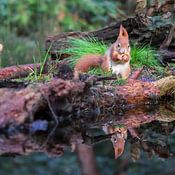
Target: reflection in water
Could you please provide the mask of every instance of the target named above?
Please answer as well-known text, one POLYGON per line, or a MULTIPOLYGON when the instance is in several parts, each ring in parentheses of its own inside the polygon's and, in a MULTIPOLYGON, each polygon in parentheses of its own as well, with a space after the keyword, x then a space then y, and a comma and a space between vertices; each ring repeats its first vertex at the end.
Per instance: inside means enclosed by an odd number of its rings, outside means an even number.
MULTIPOLYGON (((62 155, 66 147, 69 147, 77 154, 83 174, 99 174, 97 167, 95 164, 95 157, 93 151, 93 145, 104 145, 106 140, 110 140, 114 148, 114 158, 119 158, 125 150, 126 146, 126 142, 130 144, 130 156, 134 162, 139 159, 142 151, 144 151, 150 157, 155 154, 164 159, 175 155, 171 150, 171 146, 168 138, 175 132, 174 128, 175 124, 175 113, 174 102, 166 104, 168 103, 162 103, 155 106, 151 105, 139 106, 132 106, 126 107, 123 113, 118 116, 108 118, 107 116, 101 118, 92 117, 85 119, 74 119, 72 122, 62 121, 54 133, 54 134, 47 138, 48 135, 52 130, 54 124, 52 122, 37 120, 30 125, 20 126, 15 126, 1 130, 0 143, 0 147, 1 155, 8 156, 13 156, 17 154, 24 155, 34 152, 43 152, 52 157, 62 155), (48 139, 47 144, 45 141, 48 139)), ((108 147, 104 148, 108 150, 108 147)))
POLYGON ((125 126, 121 126, 121 127, 118 125, 109 124, 105 124, 102 128, 103 128, 103 131, 107 134, 111 134, 111 139, 110 139, 113 145, 114 149, 115 159, 119 158, 118 157, 122 155, 123 151, 124 151, 125 141, 127 138, 127 128, 125 126))
POLYGON ((141 149, 148 153, 149 157, 155 154, 161 157, 165 158, 169 157, 173 155, 170 150, 170 147, 168 143, 167 135, 171 135, 174 131, 174 126, 175 122, 173 122, 175 119, 175 113, 174 106, 170 103, 168 104, 163 104, 155 106, 150 105, 129 107, 125 112, 124 115, 119 118, 107 121, 105 124, 101 120, 101 124, 92 123, 85 125, 83 133, 86 133, 86 130, 91 131, 91 136, 85 134, 82 138, 83 139, 83 143, 88 144, 95 144, 104 140, 110 139, 113 145, 115 158, 117 158, 122 155, 127 137, 127 130, 129 133, 128 141, 129 139, 131 146, 131 156, 133 160, 139 159, 140 151, 141 149), (99 134, 94 136, 93 133, 94 128, 102 129, 106 135, 99 134))
MULTIPOLYGON (((96 121, 93 123, 84 124, 83 128, 81 128, 81 135, 79 135, 77 139, 71 140, 73 145, 77 145, 78 148, 84 145, 93 145, 99 143, 103 144, 103 141, 107 140, 111 140, 114 150, 114 155, 115 159, 116 159, 123 154, 125 147, 125 143, 128 139, 130 146, 130 156, 133 161, 137 161, 140 157, 142 151, 146 152, 149 159, 155 154, 162 158, 166 158, 174 156, 174 154, 171 150, 171 146, 169 141, 169 137, 175 132, 174 128, 175 124, 174 119, 175 121, 175 114, 174 105, 171 103, 167 104, 163 103, 165 104, 160 104, 156 106, 149 105, 143 106, 131 106, 124 112, 123 116, 117 117, 111 120, 103 122, 104 121, 96 121), (80 137, 81 139, 81 145, 80 142, 80 137), (105 134, 104 136, 103 131, 105 134)), ((91 155, 92 150, 88 153, 88 149, 85 155, 82 151, 80 157, 86 157, 86 154, 91 155)), ((82 165, 81 161, 81 167, 85 167, 87 165, 82 165)), ((95 164, 93 163, 92 169, 94 169, 95 164)), ((90 167, 87 169, 91 169, 90 167)))

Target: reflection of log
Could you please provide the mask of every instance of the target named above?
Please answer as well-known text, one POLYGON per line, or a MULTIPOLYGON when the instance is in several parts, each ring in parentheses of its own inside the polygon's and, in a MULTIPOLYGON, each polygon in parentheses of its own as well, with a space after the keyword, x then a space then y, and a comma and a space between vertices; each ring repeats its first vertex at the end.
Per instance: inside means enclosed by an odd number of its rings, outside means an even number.
POLYGON ((94 154, 92 146, 90 146, 83 144, 78 144, 77 147, 77 154, 79 161, 81 170, 81 174, 84 175, 99 175, 98 169, 97 168, 94 154))
POLYGON ((54 145, 53 146, 51 142, 49 145, 50 146, 41 147, 40 143, 35 142, 29 135, 26 135, 21 133, 17 134, 18 133, 13 133, 13 135, 8 138, 4 137, 2 133, 1 132, 0 140, 1 138, 0 147, 0 155, 3 156, 7 156, 24 155, 28 155, 34 152, 42 152, 46 153, 50 156, 61 156, 63 153, 63 146, 58 145, 60 144, 54 143, 54 145))
MULTIPOLYGON (((174 128, 175 124, 174 122, 168 124, 166 118, 164 124, 162 120, 165 116, 165 118, 170 114, 166 113, 167 109, 163 109, 164 115, 161 119, 162 123, 158 122, 151 123, 151 121, 157 120, 154 116, 154 112, 150 110, 150 112, 145 109, 141 110, 139 109, 135 109, 123 116, 123 120, 116 120, 116 118, 120 116, 115 116, 112 123, 106 115, 106 119, 105 118, 97 119, 97 117, 93 117, 93 120, 87 118, 73 119, 71 123, 67 123, 66 118, 64 123, 60 124, 60 125, 49 139, 49 142, 46 143, 47 138, 53 126, 52 122, 49 122, 50 119, 48 118, 46 123, 50 123, 50 126, 42 127, 42 123, 45 123, 44 120, 36 120, 35 122, 27 123, 30 121, 26 121, 26 122, 20 126, 13 124, 6 127, 0 129, 0 155, 7 156, 23 155, 27 155, 34 152, 43 152, 51 156, 59 156, 63 154, 65 146, 76 145, 75 148, 79 147, 79 155, 82 159, 85 157, 83 152, 90 149, 90 154, 92 154, 92 148, 86 145, 93 145, 110 139, 111 135, 101 135, 102 133, 97 134, 97 132, 93 133, 93 129, 97 128, 101 129, 102 125, 106 124, 106 121, 110 121, 107 123, 116 128, 118 123, 120 129, 123 124, 128 127, 126 128, 138 127, 139 134, 141 141, 139 144, 144 144, 143 148, 147 153, 152 149, 164 147, 164 149, 157 150, 156 154, 162 157, 168 156, 167 157, 171 156, 169 153, 169 146, 167 149, 167 154, 160 155, 165 151, 165 146, 169 143, 164 143, 168 138, 171 134, 174 128), (165 140, 162 140, 162 136, 164 136, 165 140), (91 129, 90 135, 87 135, 91 129), (133 114, 136 110, 137 113, 133 114), (156 135, 152 134, 156 132, 156 135), (81 144, 85 142, 85 145, 81 144), (155 141, 155 139, 158 140, 160 141, 155 141)), ((154 109, 155 113, 159 114, 163 115, 162 112, 156 113, 155 106, 150 109, 154 109)), ((132 139, 132 143, 137 142, 138 144, 138 140, 132 139)), ((93 155, 89 155, 89 159, 93 159, 93 155)), ((93 164, 93 171, 97 171, 93 164)), ((130 140, 130 136, 128 139, 130 140)), ((160 115, 157 116, 160 117, 160 115)))

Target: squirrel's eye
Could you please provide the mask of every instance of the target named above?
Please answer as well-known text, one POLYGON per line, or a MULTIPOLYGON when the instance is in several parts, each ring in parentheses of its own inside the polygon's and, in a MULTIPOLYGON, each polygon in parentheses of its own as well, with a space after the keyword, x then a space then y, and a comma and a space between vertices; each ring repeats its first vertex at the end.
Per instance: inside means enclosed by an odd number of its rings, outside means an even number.
POLYGON ((122 47, 121 46, 120 42, 119 44, 118 42, 118 48, 122 47))
POLYGON ((128 45, 128 48, 130 48, 130 45, 128 45))

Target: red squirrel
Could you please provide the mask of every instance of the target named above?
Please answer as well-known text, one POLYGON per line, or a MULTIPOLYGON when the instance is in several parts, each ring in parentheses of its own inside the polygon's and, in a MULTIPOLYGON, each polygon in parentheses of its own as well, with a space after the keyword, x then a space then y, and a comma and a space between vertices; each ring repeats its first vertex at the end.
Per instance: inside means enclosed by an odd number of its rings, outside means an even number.
POLYGON ((129 77, 130 71, 130 58, 131 60, 130 52, 129 37, 126 29, 121 25, 120 28, 118 37, 115 43, 113 43, 109 49, 106 52, 104 56, 97 54, 91 54, 83 56, 76 64, 74 70, 74 74, 75 78, 77 78, 80 72, 86 72, 90 69, 89 68, 100 66, 103 70, 108 72, 111 71, 118 76, 120 74, 123 79, 127 79, 129 77))

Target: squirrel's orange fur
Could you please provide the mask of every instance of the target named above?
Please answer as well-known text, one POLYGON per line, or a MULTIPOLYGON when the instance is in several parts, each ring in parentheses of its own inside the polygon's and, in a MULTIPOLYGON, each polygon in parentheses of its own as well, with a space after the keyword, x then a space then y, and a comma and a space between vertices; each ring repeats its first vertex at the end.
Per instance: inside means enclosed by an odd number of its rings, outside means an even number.
POLYGON ((102 61, 102 56, 97 54, 98 55, 91 54, 93 55, 86 55, 81 58, 76 64, 75 66, 75 70, 83 72, 87 72, 88 71, 90 67, 96 67, 100 65, 101 65, 102 61))
POLYGON ((108 71, 112 70, 112 73, 114 73, 117 75, 122 75, 120 76, 124 79, 127 79, 130 73, 130 52, 129 39, 128 34, 125 28, 121 25, 120 28, 119 35, 115 43, 113 43, 109 49, 106 52, 104 56, 96 54, 87 55, 82 57, 76 64, 74 69, 75 75, 76 78, 80 72, 86 72, 90 69, 88 68, 100 66, 103 70, 108 71))

